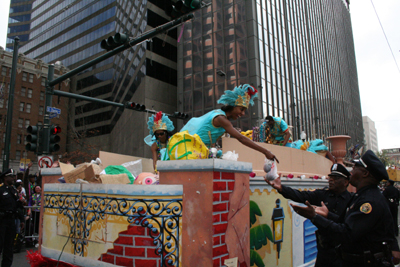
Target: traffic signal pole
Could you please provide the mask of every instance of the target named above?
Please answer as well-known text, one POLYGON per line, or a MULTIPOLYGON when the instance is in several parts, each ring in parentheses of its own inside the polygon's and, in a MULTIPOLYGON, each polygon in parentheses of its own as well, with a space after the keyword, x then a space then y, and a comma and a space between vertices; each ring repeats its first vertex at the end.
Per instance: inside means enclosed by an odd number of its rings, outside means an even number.
MULTIPOLYGON (((164 24, 146 32, 140 36, 131 40, 127 43, 104 54, 86 63, 63 75, 55 79, 48 82, 49 86, 53 86, 60 83, 65 80, 96 64, 105 60, 119 53, 140 43, 155 36, 168 30, 184 22, 193 18, 195 16, 192 14, 188 14, 181 17, 170 22, 164 24)), ((54 90, 54 95, 61 95, 58 90, 54 90)))
POLYGON ((49 85, 49 81, 53 80, 54 76, 54 65, 49 65, 48 68, 48 79, 46 85, 46 92, 45 107, 45 111, 42 135, 43 139, 43 147, 41 153, 38 150, 38 154, 48 155, 50 152, 50 112, 47 111, 47 107, 50 107, 52 104, 52 97, 54 90, 54 86, 49 85))
POLYGON ((19 37, 15 37, 14 40, 12 67, 10 85, 8 104, 7 115, 6 136, 5 140, 4 149, 4 155, 2 169, 3 172, 7 170, 8 170, 9 166, 11 138, 12 122, 12 118, 14 105, 13 104, 14 100, 14 96, 16 77, 18 53, 19 37))

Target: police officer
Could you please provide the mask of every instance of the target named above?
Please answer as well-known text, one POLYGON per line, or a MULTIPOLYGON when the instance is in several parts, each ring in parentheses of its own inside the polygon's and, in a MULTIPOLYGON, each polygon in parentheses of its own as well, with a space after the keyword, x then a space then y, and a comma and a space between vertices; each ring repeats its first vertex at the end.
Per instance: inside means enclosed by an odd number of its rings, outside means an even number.
POLYGON ((349 202, 347 211, 340 223, 337 223, 327 218, 327 210, 325 206, 316 209, 307 202, 306 207, 302 207, 291 204, 296 212, 305 217, 310 219, 318 228, 332 233, 332 237, 341 244, 337 251, 338 255, 342 258, 343 266, 353 267, 362 266, 393 266, 398 263, 399 258, 399 249, 397 241, 395 237, 392 217, 386 200, 379 190, 378 185, 382 179, 388 179, 388 175, 385 167, 376 155, 369 149, 360 159, 354 161, 355 165, 351 172, 350 183, 357 189, 356 193, 349 202))
MULTIPOLYGON (((16 173, 11 169, 10 169, 2 173, 0 177, 3 179, 4 183, 0 188, 0 251, 2 254, 2 267, 8 267, 12 265, 13 257, 13 247, 14 239, 16 235, 16 231, 15 218, 17 214, 17 208, 18 194, 16 189, 14 188, 13 183, 15 179, 16 173)), ((22 223, 23 221, 23 215, 22 217, 22 223)))
MULTIPOLYGON (((300 203, 305 203, 306 200, 313 205, 321 205, 321 201, 328 207, 329 213, 328 218, 337 221, 341 214, 345 212, 347 206, 346 206, 351 197, 351 193, 346 190, 349 183, 350 172, 341 164, 333 164, 331 168, 331 172, 328 176, 329 180, 328 188, 313 190, 315 191, 301 191, 290 188, 281 184, 280 178, 270 181, 266 180, 268 184, 269 184, 279 192, 284 197, 300 203)), ((317 241, 317 247, 318 251, 315 266, 318 267, 330 267, 328 266, 336 267, 341 266, 341 259, 335 254, 335 242, 330 236, 328 232, 320 231, 316 231, 317 241)))
POLYGON ((395 187, 394 186, 394 181, 389 179, 387 182, 385 190, 383 191, 383 195, 384 195, 388 202, 394 223, 395 230, 395 234, 397 237, 399 232, 398 227, 398 208, 399 204, 400 194, 399 190, 395 187))

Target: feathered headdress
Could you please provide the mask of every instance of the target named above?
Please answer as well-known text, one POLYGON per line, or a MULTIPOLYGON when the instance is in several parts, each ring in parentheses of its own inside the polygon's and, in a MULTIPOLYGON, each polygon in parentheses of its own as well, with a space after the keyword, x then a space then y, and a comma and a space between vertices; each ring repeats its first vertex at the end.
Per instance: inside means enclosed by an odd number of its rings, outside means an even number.
POLYGON ((165 130, 170 132, 174 130, 174 126, 172 122, 168 117, 168 116, 162 113, 162 111, 161 111, 150 117, 147 124, 148 124, 148 128, 150 132, 150 135, 153 135, 155 131, 160 130, 165 130))
POLYGON ((244 84, 234 88, 232 91, 227 90, 224 93, 220 98, 217 103, 232 106, 239 106, 243 107, 248 108, 249 104, 254 105, 253 99, 258 96, 257 95, 257 90, 252 86, 248 84, 244 84))

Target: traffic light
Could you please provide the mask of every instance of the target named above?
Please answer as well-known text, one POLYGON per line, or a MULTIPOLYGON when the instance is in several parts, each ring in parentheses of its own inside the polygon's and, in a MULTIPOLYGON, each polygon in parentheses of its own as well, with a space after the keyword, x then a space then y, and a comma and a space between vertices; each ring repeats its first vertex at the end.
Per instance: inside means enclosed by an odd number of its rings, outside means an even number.
POLYGON ((36 152, 38 147, 38 138, 39 130, 38 126, 28 126, 27 129, 27 133, 28 131, 29 135, 27 135, 26 140, 28 142, 25 147, 27 151, 31 151, 36 152))
POLYGON ((59 143, 61 139, 59 135, 57 134, 61 133, 61 127, 55 125, 51 125, 50 130, 50 137, 49 144, 50 142, 49 148, 50 152, 56 152, 60 150, 60 145, 57 143, 59 143))
POLYGON ((173 5, 172 1, 167 1, 165 11, 167 15, 174 19, 179 17, 192 11, 201 7, 201 1, 199 0, 177 0, 173 5))
POLYGON ((193 10, 196 9, 200 8, 201 6, 200 0, 185 0, 185 5, 191 9, 193 10))
POLYGON ((101 41, 101 48, 106 50, 109 51, 114 49, 128 42, 129 40, 128 36, 125 34, 119 33, 117 33, 113 36, 111 36, 101 41))
POLYGON ((186 119, 190 116, 189 115, 184 113, 178 112, 174 112, 174 117, 181 119, 186 119))
POLYGON ((127 102, 125 106, 126 108, 139 111, 144 111, 146 110, 146 106, 144 105, 138 104, 140 103, 131 102, 127 102))

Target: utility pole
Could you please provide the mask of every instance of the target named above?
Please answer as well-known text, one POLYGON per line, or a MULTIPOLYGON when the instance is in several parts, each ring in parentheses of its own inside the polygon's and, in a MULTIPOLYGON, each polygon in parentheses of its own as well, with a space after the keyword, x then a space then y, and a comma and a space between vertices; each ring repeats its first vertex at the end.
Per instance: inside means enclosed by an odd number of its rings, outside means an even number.
POLYGON ((4 150, 3 166, 3 172, 7 170, 9 167, 10 150, 11 140, 12 118, 14 105, 13 104, 14 100, 14 96, 16 76, 16 69, 17 65, 18 53, 19 37, 15 37, 14 39, 14 43, 12 65, 11 77, 9 95, 8 103, 7 116, 6 134, 4 150))

